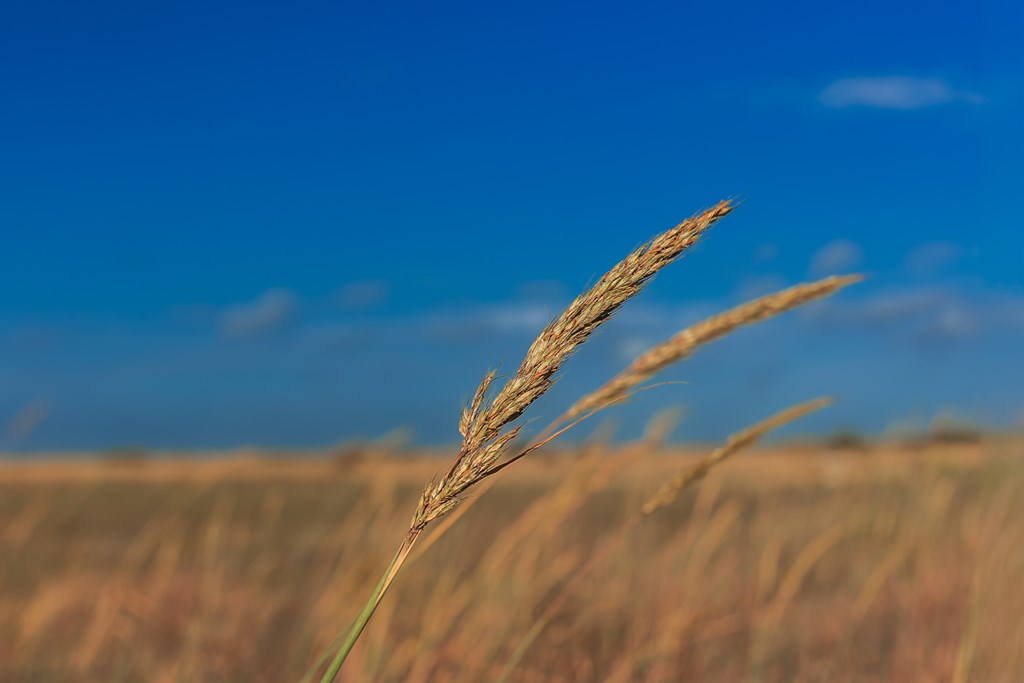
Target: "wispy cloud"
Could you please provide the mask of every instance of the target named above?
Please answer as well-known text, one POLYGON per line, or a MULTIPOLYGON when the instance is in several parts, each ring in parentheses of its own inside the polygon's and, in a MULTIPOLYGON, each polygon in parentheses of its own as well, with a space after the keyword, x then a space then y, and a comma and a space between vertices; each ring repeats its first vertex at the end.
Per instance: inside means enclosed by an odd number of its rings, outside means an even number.
POLYGON ((828 300, 809 312, 811 322, 853 333, 876 331, 894 333, 916 347, 932 347, 952 342, 985 339, 1018 340, 1024 332, 1024 297, 990 290, 967 291, 960 288, 928 285, 896 289, 889 288, 876 290, 867 296, 828 300))
POLYGON ((817 251, 813 257, 810 266, 811 273, 816 276, 830 275, 851 270, 859 266, 864 258, 863 249, 857 244, 849 240, 836 240, 826 245, 817 251))
POLYGON ((268 289, 252 301, 239 303, 231 306, 221 315, 221 326, 224 332, 232 336, 248 337, 259 336, 278 330, 291 319, 297 304, 297 298, 291 290, 280 288, 268 289))
POLYGON ((838 314, 837 320, 853 325, 871 327, 882 327, 897 326, 919 318, 924 318, 934 321, 948 310, 950 306, 955 304, 955 299, 952 293, 940 288, 911 288, 904 290, 885 290, 863 299, 845 303, 829 302, 834 313, 838 314))
MULTIPOLYGON (((284 290, 273 290, 219 313, 220 331, 251 335, 289 327, 277 344, 239 343, 210 329, 168 318, 117 331, 113 346, 108 325, 60 328, 56 334, 67 342, 40 349, 5 346, 0 361, 0 411, 11 417, 25 405, 25 396, 47 396, 60 408, 48 415, 43 429, 30 429, 42 414, 38 406, 27 410, 12 429, 0 421, 0 437, 10 449, 79 448, 138 442, 155 446, 263 444, 316 444, 382 433, 397 424, 412 424, 418 436, 434 442, 453 438, 460 402, 488 368, 514 369, 531 341, 559 308, 543 302, 512 298, 466 306, 431 307, 361 316, 345 315, 330 300, 322 306, 284 290)), ((844 397, 834 419, 866 429, 882 429, 894 416, 929 415, 950 407, 967 410, 980 419, 1008 426, 1017 417, 1024 366, 1013 362, 1024 338, 1024 291, 945 283, 895 287, 878 278, 785 318, 749 328, 711 346, 658 379, 687 382, 642 395, 615 411, 628 432, 666 403, 690 403, 695 420, 687 438, 717 438, 758 415, 766 405, 784 405, 816 392, 832 392, 844 397)), ((699 300, 641 300, 617 317, 575 359, 538 414, 556 415, 567 403, 617 372, 635 356, 692 323, 736 303, 735 293, 699 300)), ((0 329, 1 342, 15 330, 0 329)))
POLYGON ((980 103, 984 99, 976 93, 956 89, 946 80, 939 78, 921 78, 905 76, 887 76, 883 77, 856 77, 839 79, 828 85, 819 95, 819 102, 825 106, 833 108, 867 107, 880 109, 911 110, 958 102, 980 103))
POLYGON ((411 320, 396 323, 405 327, 410 333, 423 334, 426 338, 447 343, 476 343, 504 335, 536 335, 557 313, 544 304, 526 301, 508 301, 479 306, 460 311, 442 310, 424 313, 411 320))

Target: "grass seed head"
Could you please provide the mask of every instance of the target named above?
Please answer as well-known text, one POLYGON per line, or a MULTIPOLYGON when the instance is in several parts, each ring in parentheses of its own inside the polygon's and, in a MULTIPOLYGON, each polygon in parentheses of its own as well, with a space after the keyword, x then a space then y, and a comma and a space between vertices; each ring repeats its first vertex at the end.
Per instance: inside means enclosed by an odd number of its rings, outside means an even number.
POLYGON ((635 388, 669 366, 688 357, 700 347, 728 335, 740 327, 760 322, 818 299, 826 297, 849 285, 863 280, 859 275, 831 277, 815 282, 803 284, 757 299, 705 320, 683 330, 662 344, 654 347, 637 358, 622 372, 597 390, 585 396, 573 405, 566 414, 566 419, 571 419, 625 398, 635 388))
POLYGON ((519 427, 506 431, 507 427, 552 386, 555 374, 580 346, 629 299, 638 293, 660 269, 673 262, 712 225, 732 211, 733 202, 723 201, 715 206, 686 220, 635 250, 598 280, 595 285, 575 299, 563 313, 549 323, 531 345, 518 369, 488 403, 487 396, 496 375, 492 371, 485 376, 473 398, 460 417, 459 428, 464 440, 459 453, 446 473, 426 488, 413 517, 412 526, 419 529, 450 511, 457 504, 459 495, 492 473, 506 446, 518 433, 519 427))
POLYGON ((728 457, 751 446, 768 433, 816 411, 820 410, 832 404, 832 398, 823 397, 788 408, 766 419, 730 436, 725 444, 703 458, 695 465, 678 473, 675 477, 664 484, 659 491, 644 504, 642 511, 644 515, 648 515, 675 501, 684 489, 706 476, 710 469, 728 457))

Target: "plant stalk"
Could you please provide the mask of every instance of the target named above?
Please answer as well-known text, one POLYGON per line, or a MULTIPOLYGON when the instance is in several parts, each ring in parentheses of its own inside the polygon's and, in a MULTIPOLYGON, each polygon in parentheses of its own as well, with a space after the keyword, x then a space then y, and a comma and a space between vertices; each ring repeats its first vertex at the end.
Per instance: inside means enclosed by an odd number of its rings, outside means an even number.
POLYGON ((356 642, 359 638, 382 599, 404 564, 421 532, 416 529, 411 529, 406 536, 396 554, 387 568, 361 611, 352 624, 337 651, 333 659, 321 678, 319 683, 333 683, 346 659, 356 642))

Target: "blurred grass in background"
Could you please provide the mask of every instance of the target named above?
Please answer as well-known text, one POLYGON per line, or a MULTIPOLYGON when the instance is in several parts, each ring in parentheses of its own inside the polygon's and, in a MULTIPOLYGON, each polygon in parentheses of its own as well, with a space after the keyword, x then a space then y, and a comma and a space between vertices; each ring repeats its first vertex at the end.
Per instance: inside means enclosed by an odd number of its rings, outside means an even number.
MULTIPOLYGON (((665 479, 699 451, 672 449, 644 456, 617 474, 601 490, 573 497, 571 487, 621 454, 622 446, 595 444, 529 459, 511 472, 405 574, 349 659, 342 681, 494 681, 557 592, 569 594, 512 673, 511 681, 1024 681, 1024 551, 1019 520, 1024 518, 1024 441, 1003 439, 846 447, 799 444, 762 448, 712 473, 704 483, 623 538, 614 532, 665 479), (602 544, 620 545, 571 581, 566 581, 602 544)), ((142 457, 72 462, 0 463, 0 675, 5 683, 64 681, 294 681, 353 617, 405 527, 423 482, 446 462, 424 454, 355 447, 326 460, 243 457, 153 460, 142 457)))

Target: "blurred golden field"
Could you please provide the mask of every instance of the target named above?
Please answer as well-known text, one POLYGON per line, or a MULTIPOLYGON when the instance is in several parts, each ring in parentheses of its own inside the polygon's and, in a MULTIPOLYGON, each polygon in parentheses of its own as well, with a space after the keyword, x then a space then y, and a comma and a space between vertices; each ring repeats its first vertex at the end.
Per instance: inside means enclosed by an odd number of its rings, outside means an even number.
MULTIPOLYGON (((767 447, 737 456, 671 506, 619 532, 658 485, 704 450, 595 445, 530 456, 506 474, 435 544, 409 564, 342 670, 342 681, 499 681, 533 682, 638 681, 1023 681, 1024 668, 1024 440, 996 438, 979 442, 839 449, 806 444, 767 447)), ((447 465, 446 453, 409 453, 354 447, 327 458, 238 453, 188 458, 105 458, 0 463, 0 679, 5 683, 65 682, 298 681, 323 649, 350 623, 400 541, 425 480, 447 465)))

